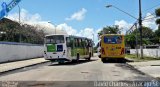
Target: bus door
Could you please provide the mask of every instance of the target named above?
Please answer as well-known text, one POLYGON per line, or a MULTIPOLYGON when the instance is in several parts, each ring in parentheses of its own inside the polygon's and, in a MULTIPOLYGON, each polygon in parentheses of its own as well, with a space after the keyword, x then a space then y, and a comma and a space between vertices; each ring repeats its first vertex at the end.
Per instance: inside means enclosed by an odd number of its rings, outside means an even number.
POLYGON ((66 41, 67 49, 66 48, 67 53, 67 57, 70 58, 71 58, 71 52, 73 48, 73 42, 72 42, 70 37, 66 37, 66 41))

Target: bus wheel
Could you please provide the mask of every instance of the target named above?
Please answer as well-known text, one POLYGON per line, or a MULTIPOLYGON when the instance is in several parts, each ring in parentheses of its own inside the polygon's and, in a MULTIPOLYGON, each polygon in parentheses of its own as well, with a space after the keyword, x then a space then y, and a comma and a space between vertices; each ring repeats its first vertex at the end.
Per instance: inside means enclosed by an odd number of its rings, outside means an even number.
POLYGON ((89 62, 91 58, 91 53, 89 53, 89 57, 87 59, 89 62))
POLYGON ((59 62, 58 60, 58 64, 64 64, 66 62, 64 60, 60 60, 59 62))
POLYGON ((76 62, 79 62, 79 57, 80 59, 79 52, 77 55, 76 62))
POLYGON ((101 60, 104 64, 106 61, 106 59, 105 58, 101 58, 101 60))
POLYGON ((60 65, 65 63, 63 62, 58 62, 59 65, 60 63, 60 65))

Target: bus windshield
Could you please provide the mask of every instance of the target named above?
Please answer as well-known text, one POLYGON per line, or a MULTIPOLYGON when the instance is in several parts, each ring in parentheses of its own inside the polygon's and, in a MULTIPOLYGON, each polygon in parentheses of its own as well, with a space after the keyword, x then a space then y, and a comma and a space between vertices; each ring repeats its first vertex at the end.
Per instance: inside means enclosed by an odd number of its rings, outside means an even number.
POLYGON ((104 36, 104 43, 109 44, 121 44, 122 42, 122 36, 104 36))
POLYGON ((64 43, 64 36, 62 35, 55 35, 51 36, 46 36, 46 42, 47 44, 54 43, 64 43))

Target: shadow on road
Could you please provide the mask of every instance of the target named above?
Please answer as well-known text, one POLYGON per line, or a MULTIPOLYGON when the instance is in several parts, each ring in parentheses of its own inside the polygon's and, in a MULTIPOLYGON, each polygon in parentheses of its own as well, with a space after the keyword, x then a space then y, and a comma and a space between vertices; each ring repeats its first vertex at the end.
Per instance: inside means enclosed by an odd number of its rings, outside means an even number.
POLYGON ((108 59, 102 62, 105 63, 121 63, 134 62, 134 61, 123 58, 114 58, 112 59, 108 59))
POLYGON ((77 65, 86 63, 96 61, 99 59, 92 59, 90 60, 79 60, 78 62, 74 61, 76 62, 67 62, 60 64, 55 63, 53 64, 48 65, 50 66, 59 66, 66 65, 64 66, 68 65, 66 66, 73 65, 77 65))

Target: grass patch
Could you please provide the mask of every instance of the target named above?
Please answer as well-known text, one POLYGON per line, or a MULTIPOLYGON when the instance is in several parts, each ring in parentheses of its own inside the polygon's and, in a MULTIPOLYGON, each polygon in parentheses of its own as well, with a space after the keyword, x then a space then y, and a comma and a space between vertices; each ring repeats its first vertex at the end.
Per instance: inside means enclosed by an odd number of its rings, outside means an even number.
POLYGON ((133 54, 127 54, 125 55, 127 59, 128 58, 132 59, 136 61, 143 61, 156 60, 160 60, 160 58, 156 58, 144 56, 143 58, 140 58, 140 55, 137 59, 137 56, 133 54))

